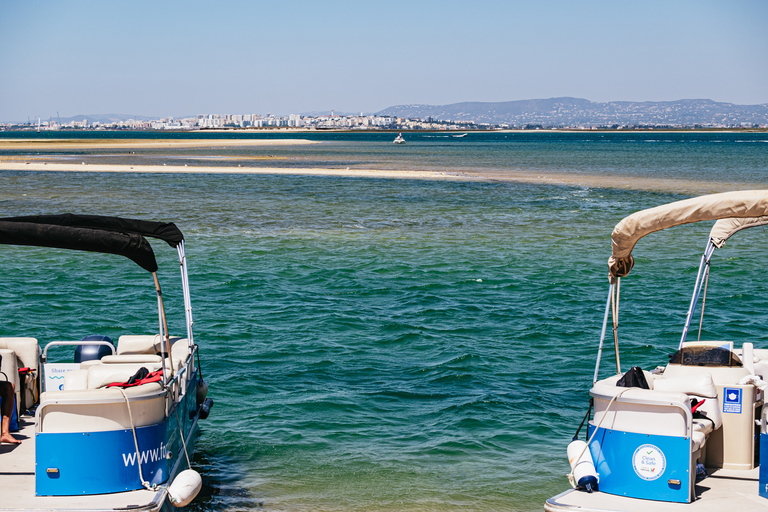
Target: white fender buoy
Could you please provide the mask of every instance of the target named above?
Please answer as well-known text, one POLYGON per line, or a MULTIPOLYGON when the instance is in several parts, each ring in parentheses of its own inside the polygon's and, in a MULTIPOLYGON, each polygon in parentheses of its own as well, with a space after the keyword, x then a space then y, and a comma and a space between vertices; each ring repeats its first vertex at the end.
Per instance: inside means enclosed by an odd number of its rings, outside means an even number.
POLYGON ((200 474, 196 471, 191 469, 187 469, 178 474, 171 484, 167 489, 170 503, 175 507, 183 507, 189 504, 198 494, 202 487, 202 480, 200 474))
POLYGON ((567 446, 567 453, 574 481, 578 488, 587 490, 589 492, 598 490, 598 476, 589 450, 586 443, 581 440, 574 440, 567 446))

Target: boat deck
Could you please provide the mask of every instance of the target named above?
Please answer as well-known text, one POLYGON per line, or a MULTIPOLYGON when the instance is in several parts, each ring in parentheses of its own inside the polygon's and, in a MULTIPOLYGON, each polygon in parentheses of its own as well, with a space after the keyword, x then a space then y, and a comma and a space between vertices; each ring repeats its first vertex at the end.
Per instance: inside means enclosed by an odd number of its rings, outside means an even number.
MULTIPOLYGON (((165 490, 156 491, 142 490, 100 495, 68 496, 35 496, 35 435, 34 416, 24 414, 19 419, 20 431, 12 433, 16 438, 22 441, 21 445, 0 444, 0 487, 2 494, 0 501, 0 510, 44 510, 53 511, 57 510, 78 511, 114 511, 114 509, 129 509, 133 511, 158 511, 165 500, 165 490)), ((83 460, 82 464, 88 464, 88 460, 83 460)))
POLYGON ((675 503, 645 500, 607 494, 598 492, 592 494, 571 489, 547 500, 544 507, 545 512, 577 511, 582 512, 646 512, 650 510, 657 512, 721 512, 725 510, 736 510, 742 512, 757 510, 768 510, 768 500, 758 495, 759 467, 749 471, 741 471, 707 468, 709 476, 696 484, 696 500, 691 503, 675 503))

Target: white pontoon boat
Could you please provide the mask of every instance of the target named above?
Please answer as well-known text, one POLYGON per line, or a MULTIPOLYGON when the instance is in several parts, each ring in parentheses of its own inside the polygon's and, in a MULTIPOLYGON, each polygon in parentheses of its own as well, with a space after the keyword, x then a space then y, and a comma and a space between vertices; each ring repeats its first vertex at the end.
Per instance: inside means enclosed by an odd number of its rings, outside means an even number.
POLYGON ((593 380, 589 410, 585 419, 591 417, 584 440, 574 439, 567 449, 572 472, 568 475, 573 488, 546 501, 544 509, 549 512, 560 511, 677 511, 768 510, 768 410, 763 407, 768 371, 768 349, 755 348, 749 340, 687 341, 687 337, 696 306, 701 303, 702 322, 711 259, 715 249, 722 247, 730 236, 743 229, 768 223, 768 190, 716 194, 675 202, 635 213, 619 222, 612 233, 612 255, 609 261, 610 286, 593 380), (639 239, 651 233, 679 225, 716 219, 702 259, 679 348, 667 365, 648 372, 636 367, 622 374, 618 346, 618 314, 620 282, 633 268, 632 250, 639 239), (598 381, 603 344, 611 312, 617 374, 598 381))
POLYGON ((0 337, 0 372, 14 383, 18 430, 12 433, 22 444, 0 446, 0 510, 99 511, 121 509, 155 511, 188 504, 201 488, 200 476, 189 467, 199 429, 197 420, 206 418, 212 403, 195 361, 198 348, 192 335, 192 316, 183 235, 174 224, 102 216, 61 215, 0 218, 0 244, 39 246, 125 255, 151 274, 156 293, 159 321, 149 334, 127 334, 119 337, 116 348, 105 336, 89 336, 84 341, 54 340, 41 347, 34 337, 0 337), (169 336, 154 252, 145 237, 161 239, 177 250, 180 262, 184 308, 186 313, 186 337, 169 336), (62 345, 75 345, 75 363, 49 361, 49 348, 62 345))

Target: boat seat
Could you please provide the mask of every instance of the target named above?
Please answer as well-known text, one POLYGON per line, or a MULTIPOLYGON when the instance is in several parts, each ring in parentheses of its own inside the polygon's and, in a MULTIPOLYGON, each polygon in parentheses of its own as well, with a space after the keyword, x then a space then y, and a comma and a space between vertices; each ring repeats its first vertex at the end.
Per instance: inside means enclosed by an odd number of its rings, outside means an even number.
POLYGON ((709 373, 715 386, 726 386, 735 385, 744 377, 750 375, 750 371, 743 367, 717 367, 691 366, 675 364, 668 364, 665 369, 663 375, 663 379, 667 379, 681 377, 689 377, 709 373))
POLYGON ((150 363, 120 364, 109 364, 95 365, 87 369, 87 389, 95 389, 102 388, 113 382, 124 382, 131 378, 140 368, 144 367, 151 372, 159 370, 161 366, 160 362, 154 364, 150 363))
POLYGON ((80 369, 78 370, 71 370, 65 373, 61 390, 83 390, 88 389, 87 383, 88 369, 80 369))
POLYGON ((130 355, 108 355, 101 358, 101 363, 106 364, 124 364, 147 363, 162 363, 162 358, 158 355, 141 354, 135 355, 130 355))
POLYGON ((596 427, 599 423, 604 428, 627 432, 684 437, 688 436, 688 422, 683 407, 689 403, 689 397, 682 393, 636 388, 615 387, 615 379, 606 379, 596 383, 589 392, 594 398, 594 412, 593 423, 596 427), (621 391, 622 395, 608 408, 611 399, 621 391), (631 400, 625 403, 622 399, 631 400), (672 404, 679 404, 678 408, 672 404))
MULTIPOLYGON (((162 339, 158 333, 154 335, 124 335, 119 337, 117 348, 117 355, 156 355, 162 353, 162 339)), ((189 353, 188 341, 187 338, 175 337, 170 337, 171 351, 174 357, 181 357, 184 361, 189 353)))
POLYGON ((706 435, 702 432, 694 430, 691 437, 691 452, 694 453, 701 449, 705 445, 706 441, 706 435))
POLYGON ((692 422, 694 429, 707 435, 722 426, 722 416, 716 387, 710 373, 706 372, 687 376, 657 379, 655 383, 655 389, 660 390, 684 393, 693 399, 704 402, 697 408, 697 412, 706 418, 698 418, 694 417, 692 422))
POLYGON ((32 406, 38 394, 37 383, 37 377, 39 373, 39 347, 37 338, 27 337, 0 337, 0 352, 3 356, 3 360, 1 370, 7 377, 0 375, 1 381, 6 379, 13 383, 16 392, 17 412, 22 412, 32 406), (35 375, 29 374, 24 377, 24 391, 23 395, 18 369, 25 367, 33 369, 35 375))
POLYGON ((602 427, 627 432, 684 437, 688 436, 687 417, 681 408, 668 407, 673 403, 687 405, 691 404, 691 397, 703 402, 697 410, 703 417, 695 417, 691 419, 691 450, 693 454, 703 448, 709 435, 723 425, 716 388, 709 373, 701 374, 667 379, 661 378, 653 379, 646 377, 653 389, 627 388, 615 386, 621 375, 615 375, 596 383, 590 392, 595 399, 595 412, 593 424, 597 425, 602 420, 602 427), (623 391, 621 397, 634 401, 629 403, 617 399, 608 410, 608 404, 611 398, 623 391))
POLYGON ((39 432, 92 432, 131 429, 131 415, 134 426, 139 427, 160 423, 165 419, 166 405, 163 389, 160 383, 149 383, 122 390, 130 400, 131 414, 130 416, 121 390, 113 388, 52 391, 41 393, 41 404, 36 413, 36 422, 39 432))
MULTIPOLYGON (((75 390, 100 389, 114 382, 125 382, 137 372, 140 368, 144 367, 151 372, 162 369, 162 361, 160 356, 105 356, 102 360, 88 361, 85 367, 81 363, 81 369, 68 371, 65 375, 62 390, 75 390)), ((179 369, 182 361, 178 359, 174 362, 174 375, 179 369)), ((170 361, 166 359, 166 369, 170 370, 170 361)))

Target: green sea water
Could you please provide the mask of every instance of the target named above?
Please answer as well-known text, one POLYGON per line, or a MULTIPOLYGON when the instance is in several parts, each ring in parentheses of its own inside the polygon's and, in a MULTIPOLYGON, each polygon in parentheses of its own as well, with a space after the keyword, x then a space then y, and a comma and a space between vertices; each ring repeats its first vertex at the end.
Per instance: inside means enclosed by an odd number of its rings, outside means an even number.
MULTIPOLYGON (((671 193, 493 182, 468 182, 255 175, 175 175, 29 172, 0 171, 0 216, 69 212, 124 216, 176 222, 186 235, 196 339, 201 348, 202 370, 216 404, 204 425, 194 460, 206 484, 191 510, 479 510, 541 511, 545 499, 568 488, 565 449, 586 410, 606 295, 610 232, 620 219, 634 211, 687 197, 671 193)), ((452 141, 410 141, 413 155, 375 139, 330 140, 310 147, 221 151, 230 156, 264 152, 311 162, 406 168, 474 169, 511 162, 519 168, 558 168, 577 172, 645 176, 656 171, 703 181, 767 182, 768 144, 764 133, 741 145, 744 135, 725 135, 707 142, 668 142, 535 139, 514 142, 493 138, 458 148, 452 141), (690 161, 702 163, 700 175, 690 161), (717 162, 729 168, 718 174, 717 162)), ((0 335, 34 336, 43 342, 99 334, 150 333, 158 328, 151 278, 129 261, 109 256, 4 245, 0 266, 0 335)), ((622 366, 663 364, 678 342, 697 267, 710 225, 686 226, 649 236, 637 246, 635 271, 622 283, 622 366)), ((703 337, 749 339, 767 348, 763 255, 767 232, 758 228, 736 236, 715 259, 703 337)), ((174 333, 184 331, 174 250, 154 242, 174 333)), ((172 153, 146 151, 135 160, 209 158, 197 150, 172 153)), ((615 361, 606 353, 601 375, 609 375, 615 361)), ((61 157, 128 158, 97 153, 61 157)))

